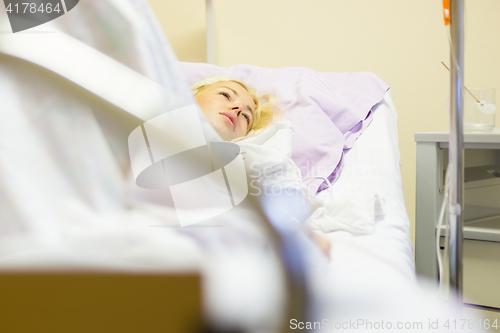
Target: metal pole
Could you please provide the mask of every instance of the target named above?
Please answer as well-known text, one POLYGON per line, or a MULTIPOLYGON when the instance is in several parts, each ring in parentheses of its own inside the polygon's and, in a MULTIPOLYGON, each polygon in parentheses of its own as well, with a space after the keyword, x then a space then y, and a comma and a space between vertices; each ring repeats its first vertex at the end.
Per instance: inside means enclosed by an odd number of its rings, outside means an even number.
POLYGON ((452 46, 451 47, 451 79, 450 104, 451 108, 450 119, 449 155, 450 167, 449 202, 449 222, 450 226, 449 249, 450 289, 455 292, 458 301, 462 303, 463 277, 462 257, 463 249, 463 215, 462 213, 463 201, 463 96, 462 89, 464 77, 464 72, 463 68, 464 62, 464 0, 450 0, 451 19, 450 24, 452 46))
POLYGON ((215 64, 215 17, 213 5, 212 0, 206 0, 206 45, 207 59, 207 63, 211 64, 215 64))

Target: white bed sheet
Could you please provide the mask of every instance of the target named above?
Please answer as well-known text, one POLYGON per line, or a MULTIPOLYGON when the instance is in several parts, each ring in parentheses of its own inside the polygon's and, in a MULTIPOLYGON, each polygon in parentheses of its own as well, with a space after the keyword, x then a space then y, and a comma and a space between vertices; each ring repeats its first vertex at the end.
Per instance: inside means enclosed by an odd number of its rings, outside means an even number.
POLYGON ((355 235, 346 231, 337 231, 323 234, 331 243, 331 264, 339 274, 381 274, 384 279, 390 274, 397 278, 414 280, 416 276, 414 267, 413 252, 413 246, 410 239, 410 224, 405 206, 400 171, 400 159, 397 128, 397 114, 392 99, 391 91, 389 90, 381 103, 376 106, 372 123, 358 139, 353 148, 344 155, 344 164, 342 172, 338 180, 331 188, 320 193, 320 198, 327 198, 332 194, 374 193, 385 200, 385 216, 375 221, 374 232, 366 235, 355 235))

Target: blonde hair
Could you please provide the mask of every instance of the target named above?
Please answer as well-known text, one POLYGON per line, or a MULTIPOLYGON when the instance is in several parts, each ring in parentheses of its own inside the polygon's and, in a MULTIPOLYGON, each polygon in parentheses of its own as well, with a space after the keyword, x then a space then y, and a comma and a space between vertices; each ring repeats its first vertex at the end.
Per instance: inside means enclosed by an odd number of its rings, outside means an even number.
POLYGON ((276 107, 277 103, 277 100, 275 96, 271 94, 260 94, 254 89, 249 87, 239 80, 229 77, 211 77, 200 81, 191 86, 192 93, 195 96, 203 89, 217 82, 234 82, 242 86, 251 96, 255 104, 254 120, 251 127, 247 133, 247 136, 251 136, 256 135, 281 118, 281 114, 276 107))

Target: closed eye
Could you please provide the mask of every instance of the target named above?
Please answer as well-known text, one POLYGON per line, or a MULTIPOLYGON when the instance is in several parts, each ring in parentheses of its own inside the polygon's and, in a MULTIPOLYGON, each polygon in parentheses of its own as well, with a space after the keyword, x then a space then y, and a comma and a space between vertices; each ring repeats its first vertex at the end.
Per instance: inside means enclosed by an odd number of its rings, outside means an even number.
POLYGON ((250 125, 250 118, 247 114, 243 114, 243 115, 245 118, 247 122, 247 125, 250 125))
POLYGON ((229 94, 225 92, 220 92, 220 94, 227 98, 229 101, 230 97, 229 94))

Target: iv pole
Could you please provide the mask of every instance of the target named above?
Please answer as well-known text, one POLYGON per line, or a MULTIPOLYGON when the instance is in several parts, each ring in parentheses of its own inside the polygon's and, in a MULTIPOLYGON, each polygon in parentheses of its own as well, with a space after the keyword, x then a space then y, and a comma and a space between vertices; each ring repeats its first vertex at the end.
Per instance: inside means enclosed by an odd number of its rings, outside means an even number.
POLYGON ((450 230, 449 245, 450 253, 449 258, 450 280, 450 289, 455 292, 456 301, 463 303, 463 298, 462 294, 463 286, 463 268, 462 264, 463 246, 463 152, 463 91, 462 89, 464 77, 463 64, 464 66, 464 0, 450 0, 450 27, 452 44, 450 49, 451 55, 450 63, 451 63, 450 120, 449 149, 450 172, 449 195, 449 226, 450 230))

